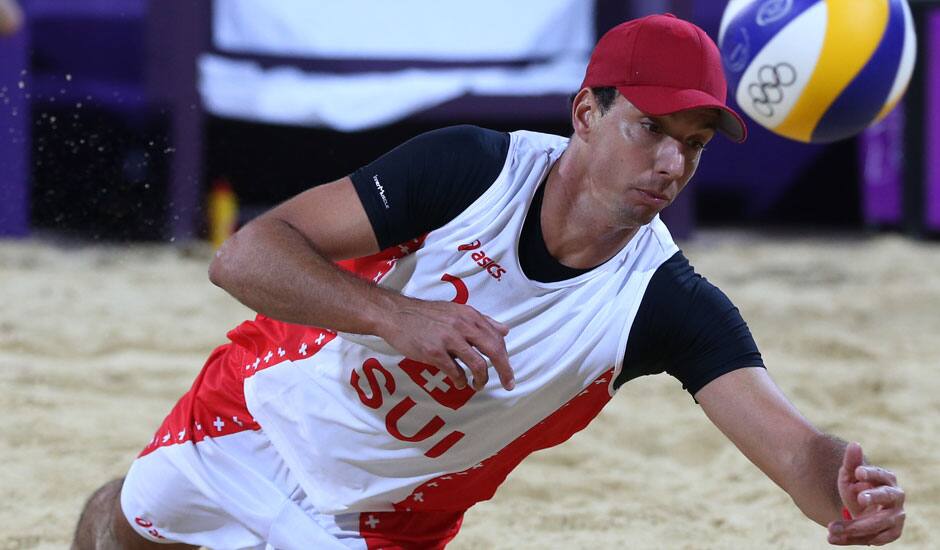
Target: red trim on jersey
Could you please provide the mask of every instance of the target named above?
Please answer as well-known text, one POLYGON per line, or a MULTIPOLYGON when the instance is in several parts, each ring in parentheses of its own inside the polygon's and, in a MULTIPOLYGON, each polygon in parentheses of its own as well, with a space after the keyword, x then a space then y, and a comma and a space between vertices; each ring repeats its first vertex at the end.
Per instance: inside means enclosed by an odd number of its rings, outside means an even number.
MULTIPOLYGON (((295 361, 311 357, 336 337, 336 333, 330 330, 281 322, 259 314, 253 321, 246 321, 228 333, 229 343, 218 347, 211 354, 188 392, 182 396, 160 426, 152 439, 138 456, 145 456, 160 447, 188 442, 196 443, 208 437, 217 437, 249 430, 257 430, 261 427, 248 412, 244 394, 244 380, 259 371, 287 360, 295 361)), ((423 236, 407 243, 389 248, 369 257, 340 262, 341 267, 377 283, 386 275, 397 260, 421 247, 424 241, 423 236)))
POLYGON ((463 518, 463 511, 423 512, 418 513, 400 512, 367 512, 360 514, 359 526, 360 532, 369 550, 400 550, 413 549, 442 550, 458 534, 463 518))
POLYGON ((494 455, 465 470, 440 476, 418 486, 407 498, 394 504, 395 510, 407 512, 453 511, 463 511, 478 502, 492 498, 497 488, 520 462, 533 452, 560 444, 587 426, 610 400, 611 396, 608 389, 613 373, 611 369, 593 381, 581 392, 547 417, 494 455))

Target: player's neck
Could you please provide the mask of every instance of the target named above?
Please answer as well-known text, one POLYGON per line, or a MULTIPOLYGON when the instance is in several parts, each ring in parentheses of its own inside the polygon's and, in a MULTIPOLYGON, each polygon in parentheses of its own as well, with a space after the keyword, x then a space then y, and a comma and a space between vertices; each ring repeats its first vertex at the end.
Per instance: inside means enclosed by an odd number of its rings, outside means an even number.
POLYGON ((569 149, 552 167, 548 176, 540 216, 543 236, 547 249, 556 260, 569 267, 583 269, 594 267, 603 263, 612 257, 626 245, 637 231, 637 227, 624 227, 612 216, 608 216, 609 210, 603 205, 598 205, 590 193, 585 190, 588 186, 583 173, 579 173, 575 159, 576 152, 569 149))

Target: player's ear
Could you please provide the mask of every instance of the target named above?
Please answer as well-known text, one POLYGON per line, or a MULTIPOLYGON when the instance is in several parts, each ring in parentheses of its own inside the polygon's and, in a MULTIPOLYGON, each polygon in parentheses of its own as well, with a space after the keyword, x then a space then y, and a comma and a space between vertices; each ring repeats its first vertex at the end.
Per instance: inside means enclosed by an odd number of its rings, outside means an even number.
POLYGON ((575 96, 572 102, 572 110, 571 114, 574 133, 584 141, 590 132, 591 127, 597 117, 599 107, 595 97, 589 88, 582 88, 575 96))

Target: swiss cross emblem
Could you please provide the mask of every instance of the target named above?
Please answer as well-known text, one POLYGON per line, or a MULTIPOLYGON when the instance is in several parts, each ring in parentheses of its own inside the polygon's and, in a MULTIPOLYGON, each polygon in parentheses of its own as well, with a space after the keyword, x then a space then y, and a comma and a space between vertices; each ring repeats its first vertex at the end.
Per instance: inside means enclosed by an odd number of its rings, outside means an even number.
POLYGON ((406 358, 398 364, 402 369, 415 383, 438 403, 453 410, 457 410, 465 404, 476 392, 469 386, 458 390, 449 377, 433 365, 426 364, 406 358))

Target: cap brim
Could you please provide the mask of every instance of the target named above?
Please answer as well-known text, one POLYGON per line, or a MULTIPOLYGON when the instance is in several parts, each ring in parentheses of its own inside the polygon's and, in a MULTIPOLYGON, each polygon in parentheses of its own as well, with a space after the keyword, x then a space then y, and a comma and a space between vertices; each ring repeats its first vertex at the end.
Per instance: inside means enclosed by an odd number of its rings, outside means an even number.
POLYGON ((740 115, 716 98, 700 90, 653 86, 617 86, 620 93, 642 112, 655 116, 661 116, 692 109, 705 108, 711 108, 719 110, 720 116, 716 129, 733 141, 739 143, 745 141, 748 131, 745 123, 740 115))

